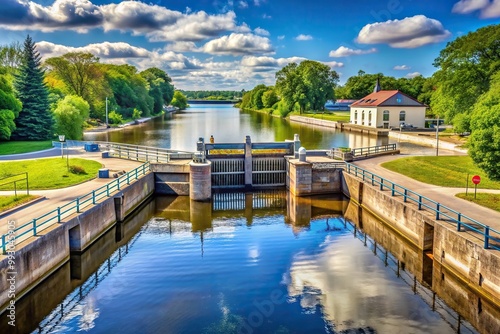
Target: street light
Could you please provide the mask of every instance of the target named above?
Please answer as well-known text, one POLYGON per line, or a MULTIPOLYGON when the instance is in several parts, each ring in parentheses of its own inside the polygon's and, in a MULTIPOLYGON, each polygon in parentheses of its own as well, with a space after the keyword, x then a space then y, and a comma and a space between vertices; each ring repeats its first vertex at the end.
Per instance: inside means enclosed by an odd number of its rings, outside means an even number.
POLYGON ((65 135, 59 135, 58 138, 59 136, 59 140, 61 144, 61 158, 63 158, 63 144, 65 140, 65 135))
MULTIPOLYGON (((59 135, 59 140, 61 143, 61 153, 63 159, 63 150, 65 139, 65 135, 59 135)), ((66 145, 67 161, 67 170, 69 173, 69 152, 68 145, 66 145)))

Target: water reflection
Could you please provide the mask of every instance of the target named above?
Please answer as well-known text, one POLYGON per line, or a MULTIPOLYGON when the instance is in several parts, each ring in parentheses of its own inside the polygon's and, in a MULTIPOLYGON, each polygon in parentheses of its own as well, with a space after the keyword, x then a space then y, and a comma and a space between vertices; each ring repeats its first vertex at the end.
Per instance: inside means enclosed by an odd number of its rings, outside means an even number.
MULTIPOLYGON (((484 322, 480 331, 490 332, 498 322, 500 312, 484 301, 476 308, 465 309, 469 303, 477 303, 472 292, 455 289, 458 284, 446 276, 444 282, 434 267, 434 283, 444 295, 442 300, 425 287, 428 264, 425 259, 368 215, 341 198, 318 197, 300 198, 289 197, 285 192, 260 192, 253 194, 223 194, 213 203, 196 203, 185 197, 162 197, 149 204, 135 220, 109 232, 85 253, 73 255, 70 261, 28 296, 19 301, 19 317, 23 322, 22 332, 29 332, 39 326, 41 332, 70 332, 85 331, 99 333, 337 333, 456 333, 458 324, 462 333, 475 332, 465 321, 444 315, 454 313, 444 302, 456 298, 456 290, 461 295, 456 304, 462 314, 484 322), (353 224, 342 217, 342 212, 360 219, 353 224)), ((0 332, 7 332, 7 328, 0 327, 0 332)))
POLYGON ((388 138, 380 138, 353 133, 343 132, 333 129, 290 122, 286 120, 261 113, 243 112, 229 105, 209 105, 197 104, 184 111, 171 114, 167 114, 143 124, 127 127, 122 130, 105 133, 89 133, 84 136, 84 140, 106 140, 116 142, 154 146, 183 150, 193 151, 198 137, 208 138, 213 134, 217 142, 244 142, 245 135, 250 135, 253 142, 283 141, 287 139, 293 139, 294 134, 299 134, 302 145, 308 149, 324 149, 341 146, 359 147, 379 145, 388 143, 388 138))

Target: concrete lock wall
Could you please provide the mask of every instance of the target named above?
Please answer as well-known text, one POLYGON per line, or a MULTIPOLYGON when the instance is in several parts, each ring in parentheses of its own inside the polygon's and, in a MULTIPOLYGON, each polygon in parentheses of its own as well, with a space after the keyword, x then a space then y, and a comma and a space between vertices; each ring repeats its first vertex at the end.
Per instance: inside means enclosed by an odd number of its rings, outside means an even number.
POLYGON ((465 232, 457 232, 452 225, 447 224, 442 221, 435 225, 434 247, 435 251, 434 256, 434 260, 439 264, 455 275, 467 284, 474 287, 478 293, 483 295, 485 298, 493 300, 495 303, 500 304, 500 258, 497 252, 483 248, 477 239, 473 240, 471 235, 465 232))
POLYGON ((4 257, 0 262, 0 289, 3 293, 0 294, 0 298, 1 312, 5 309, 10 300, 8 292, 10 288, 10 283, 8 280, 12 275, 8 272, 15 272, 15 287, 14 291, 16 299, 20 298, 65 262, 69 259, 69 242, 66 228, 61 225, 55 225, 44 230, 36 236, 16 246, 14 258, 15 264, 15 269, 9 268, 9 257, 4 257))
POLYGON ((190 189, 189 174, 190 176, 190 168, 189 164, 173 164, 151 163, 151 170, 154 174, 155 182, 155 193, 161 195, 171 195, 188 196, 190 189))
POLYGON ((347 173, 343 173, 348 189, 343 191, 345 193, 350 193, 352 198, 356 199, 356 194, 359 199, 358 203, 367 208, 379 216, 384 218, 385 221, 421 250, 432 250, 433 244, 433 228, 434 222, 429 213, 425 211, 419 211, 415 205, 415 209, 408 203, 403 203, 401 196, 397 197, 392 197, 390 192, 383 192, 377 187, 361 181, 354 176, 347 173))
MULTIPOLYGON (((10 269, 8 256, 3 256, 0 262, 0 291, 9 291, 10 285, 8 278, 10 277, 9 272, 15 271, 15 295, 17 299, 28 292, 62 265, 70 258, 70 251, 82 251, 112 226, 117 219, 117 213, 123 213, 123 218, 154 192, 154 175, 150 173, 121 190, 119 194, 121 207, 116 210, 114 197, 107 198, 86 209, 82 212, 71 216, 59 224, 55 224, 41 231, 36 235, 17 245, 15 252, 15 270, 10 269)), ((0 298, 0 312, 4 310, 10 301, 7 293, 1 293, 0 298)))

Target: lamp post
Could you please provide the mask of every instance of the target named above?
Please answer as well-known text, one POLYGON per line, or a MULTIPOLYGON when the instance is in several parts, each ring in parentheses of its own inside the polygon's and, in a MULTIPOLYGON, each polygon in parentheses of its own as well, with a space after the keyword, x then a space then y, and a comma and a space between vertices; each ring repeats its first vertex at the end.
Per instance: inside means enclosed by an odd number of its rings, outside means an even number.
POLYGON ((106 96, 106 128, 109 128, 108 121, 108 99, 106 96))
POLYGON ((439 114, 437 118, 436 135, 436 156, 438 156, 439 144, 439 114))
POLYGON ((59 136, 59 140, 61 144, 61 158, 63 158, 63 146, 65 139, 65 135, 59 135, 58 138, 59 136))
MULTIPOLYGON (((61 143, 61 153, 63 159, 63 150, 65 139, 65 135, 59 135, 59 140, 61 143)), ((69 173, 69 152, 68 145, 66 145, 67 161, 67 170, 69 173)))

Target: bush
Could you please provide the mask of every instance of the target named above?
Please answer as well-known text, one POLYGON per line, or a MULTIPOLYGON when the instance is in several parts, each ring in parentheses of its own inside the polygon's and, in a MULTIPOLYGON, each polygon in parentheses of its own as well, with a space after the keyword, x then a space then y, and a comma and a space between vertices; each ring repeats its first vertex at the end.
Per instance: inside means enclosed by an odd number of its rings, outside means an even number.
POLYGON ((80 175, 81 174, 87 174, 84 168, 80 166, 76 165, 71 165, 69 168, 70 172, 74 174, 80 175))

